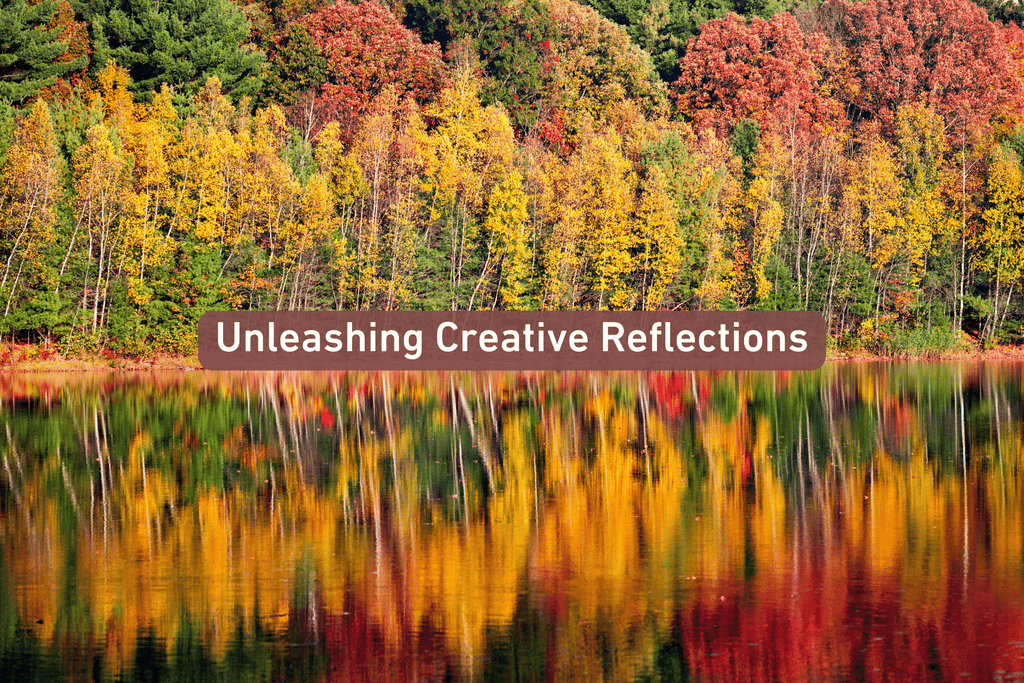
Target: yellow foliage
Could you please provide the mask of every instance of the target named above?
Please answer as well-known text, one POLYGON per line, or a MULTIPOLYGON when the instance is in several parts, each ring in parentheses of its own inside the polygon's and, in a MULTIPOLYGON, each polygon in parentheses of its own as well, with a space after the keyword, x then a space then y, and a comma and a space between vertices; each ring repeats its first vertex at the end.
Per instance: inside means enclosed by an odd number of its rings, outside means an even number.
POLYGON ((59 156, 54 126, 46 103, 38 99, 27 115, 15 129, 11 145, 7 152, 7 160, 0 174, 0 234, 11 246, 7 259, 3 263, 3 274, 0 278, 0 296, 5 299, 4 316, 9 312, 16 287, 20 281, 48 287, 54 285, 42 259, 46 248, 54 236, 55 206, 61 194, 59 156))
POLYGON ((907 237, 903 207, 904 196, 902 184, 897 176, 892 150, 889 144, 873 134, 864 144, 863 151, 852 164, 851 171, 852 176, 844 194, 844 206, 853 226, 852 240, 854 249, 866 257, 872 268, 877 270, 885 267, 902 252, 901 248, 907 237))
POLYGON ((1024 255, 1024 187, 1020 162, 1013 150, 1000 147, 993 150, 993 158, 989 168, 987 183, 988 207, 983 213, 983 227, 973 240, 975 251, 975 267, 994 281, 1007 285, 1018 284, 1021 280, 1024 255))
MULTIPOLYGON (((494 186, 490 193, 484 227, 484 239, 488 240, 487 259, 480 280, 481 285, 494 274, 496 281, 489 288, 495 292, 495 304, 499 293, 503 310, 524 310, 526 302, 521 299, 530 277, 530 254, 526 224, 527 218, 526 198, 522 185, 522 175, 514 168, 511 173, 494 186)), ((481 305, 486 307, 486 301, 481 300, 481 305)), ((490 292, 481 292, 482 298, 490 292)))

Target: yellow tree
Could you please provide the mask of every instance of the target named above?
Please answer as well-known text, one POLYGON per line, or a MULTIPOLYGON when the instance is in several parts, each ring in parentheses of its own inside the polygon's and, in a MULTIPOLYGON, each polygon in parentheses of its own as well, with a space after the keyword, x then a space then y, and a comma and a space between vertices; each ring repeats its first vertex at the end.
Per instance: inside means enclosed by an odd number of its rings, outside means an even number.
POLYGON ((27 115, 15 129, 5 165, 0 173, 0 252, 3 270, 0 280, 0 297, 5 295, 4 316, 9 314, 20 284, 55 286, 47 278, 44 260, 47 249, 54 238, 55 205, 60 195, 60 162, 56 136, 48 107, 42 100, 37 100, 27 115))
POLYGON ((241 169, 243 153, 236 139, 232 136, 229 126, 233 108, 225 97, 221 95, 219 81, 213 76, 195 97, 196 115, 189 118, 182 127, 180 134, 165 152, 172 180, 172 207, 168 235, 173 236, 179 232, 217 249, 223 245, 232 211, 230 200, 233 189, 236 194, 243 175, 241 169))
POLYGON ((126 253, 123 228, 120 219, 128 195, 127 168, 125 161, 112 142, 110 129, 101 123, 88 129, 86 143, 75 152, 72 162, 73 168, 76 215, 76 235, 79 226, 86 235, 88 260, 82 302, 82 310, 87 310, 91 301, 93 331, 103 326, 111 281, 122 273, 126 253))
POLYGON ((636 225, 635 205, 638 180, 632 165, 625 155, 623 141, 616 131, 607 127, 595 130, 593 123, 581 129, 579 147, 566 161, 551 159, 547 176, 552 187, 546 195, 547 211, 553 224, 544 243, 544 305, 551 307, 592 306, 600 310, 634 308, 640 294, 628 277, 632 270, 632 251, 636 245, 639 231, 636 225))
POLYGON ((379 270, 382 253, 381 239, 390 199, 392 179, 390 171, 392 151, 398 131, 399 97, 397 89, 388 86, 371 103, 353 143, 353 150, 366 184, 366 203, 352 235, 354 276, 353 286, 356 308, 371 306, 386 285, 379 270))
POLYGON ((584 252, 588 258, 596 305, 599 310, 633 308, 639 294, 622 278, 631 268, 631 251, 635 244, 637 231, 632 213, 637 178, 632 166, 623 154, 621 141, 614 131, 604 135, 595 135, 586 139, 582 147, 583 163, 588 173, 588 183, 584 186, 586 211, 584 218, 589 239, 584 242, 584 252))
POLYGON ((640 296, 639 307, 645 310, 654 310, 666 299, 669 286, 676 279, 681 263, 684 240, 679 227, 677 207, 670 194, 667 181, 664 174, 658 166, 651 166, 641 182, 639 205, 637 211, 637 220, 634 225, 637 232, 636 241, 639 246, 638 257, 635 261, 635 278, 638 283, 640 296))
POLYGON ((424 182, 430 205, 430 221, 439 225, 439 235, 432 241, 446 251, 448 283, 447 305, 453 310, 469 306, 483 259, 479 236, 480 225, 485 218, 487 200, 492 189, 511 169, 514 137, 511 125, 503 108, 498 105, 482 108, 477 93, 479 84, 468 70, 464 70, 453 78, 453 87, 445 89, 434 104, 424 110, 425 116, 437 122, 434 130, 424 138, 424 182))
POLYGON ((993 151, 987 179, 987 199, 988 207, 983 213, 983 227, 973 240, 975 268, 989 279, 990 302, 991 306, 983 331, 983 337, 987 340, 993 339, 1001 321, 1005 318, 1013 292, 1021 279, 1024 255, 1024 192, 1020 162, 1015 152, 1004 147, 996 147, 993 151))
MULTIPOLYGON (((490 309, 497 308, 500 296, 501 309, 510 310, 523 310, 526 306, 523 296, 530 274, 530 254, 528 242, 526 197, 521 174, 514 169, 493 187, 489 196, 487 212, 483 227, 484 238, 487 242, 485 263, 470 302, 470 309, 478 293, 482 299, 491 299, 490 309)), ((485 307, 488 301, 482 300, 480 304, 485 307)))
MULTIPOLYGON (((237 222, 225 237, 230 250, 225 259, 221 272, 227 271, 232 258, 245 253, 245 247, 257 244, 267 249, 267 269, 274 267, 276 258, 283 258, 288 240, 283 233, 285 223, 293 214, 300 192, 300 187, 289 164, 280 156, 287 130, 283 112, 273 105, 256 113, 250 126, 239 125, 233 137, 241 153, 240 176, 234 178, 230 169, 224 169, 225 183, 229 193, 233 187, 238 187, 238 198, 234 213, 238 215, 237 222)), ((288 297, 287 293, 288 277, 281 277, 276 306, 281 309, 288 297)))
POLYGON ((738 157, 734 157, 727 141, 717 138, 711 129, 702 131, 696 143, 696 165, 686 183, 690 204, 696 207, 697 234, 704 256, 700 264, 699 284, 693 292, 699 310, 713 309, 730 304, 735 305, 745 301, 747 294, 740 275, 743 267, 742 246, 737 239, 737 226, 740 221, 742 189, 739 179, 742 173, 738 157))
POLYGON ((285 268, 284 281, 289 282, 286 309, 297 310, 311 307, 314 302, 312 293, 330 265, 330 261, 323 258, 331 249, 337 220, 334 210, 334 198, 327 180, 324 175, 318 173, 313 175, 301 192, 295 217, 283 222, 280 233, 282 243, 279 261, 285 268))
POLYGON ((749 257, 749 272, 743 279, 751 278, 754 284, 752 298, 756 301, 764 301, 772 288, 765 274, 765 266, 781 233, 783 222, 783 210, 779 199, 785 174, 782 142, 776 134, 768 133, 764 137, 754 160, 753 177, 743 196, 743 203, 741 236, 746 243, 749 257))
POLYGON ((382 262, 382 267, 386 268, 386 291, 381 292, 383 297, 379 305, 386 310, 392 310, 410 299, 416 266, 416 249, 421 236, 419 226, 422 222, 424 209, 421 192, 421 179, 424 174, 425 163, 422 142, 425 137, 425 123, 414 100, 407 97, 402 103, 396 122, 396 133, 393 141, 390 173, 391 181, 387 211, 388 219, 382 241, 386 246, 386 258, 382 262))
POLYGON ((327 144, 334 150, 320 158, 333 157, 339 179, 349 176, 340 207, 346 215, 343 239, 345 243, 351 305, 357 308, 393 308, 408 299, 415 260, 416 238, 420 212, 419 198, 426 136, 418 107, 411 97, 400 98, 397 89, 386 88, 369 105, 347 156, 332 128, 327 141, 321 133, 320 149, 327 144))
POLYGON ((883 302, 895 261, 906 254, 906 244, 903 186, 898 177, 892 147, 873 131, 863 143, 861 152, 852 162, 851 178, 844 192, 844 208, 852 227, 852 238, 855 251, 864 257, 874 273, 874 289, 876 293, 874 323, 877 327, 883 302))
POLYGON ((585 117, 605 121, 623 101, 629 101, 647 116, 653 118, 667 113, 667 91, 654 69, 649 55, 637 46, 622 27, 598 14, 593 8, 570 0, 554 0, 547 5, 561 33, 557 48, 558 58, 553 76, 556 87, 551 89, 560 95, 562 101, 554 104, 566 107, 567 112, 581 112, 585 117))
MULTIPOLYGON (((166 153, 177 135, 177 114, 172 105, 170 90, 165 86, 148 106, 134 105, 129 87, 130 80, 126 70, 111 61, 99 75, 99 103, 104 113, 104 123, 111 131, 111 136, 121 142, 118 152, 126 164, 124 196, 118 221, 123 240, 123 255, 118 271, 126 277, 129 300, 138 305, 146 304, 151 297, 145 278, 147 266, 152 268, 165 263, 171 251, 168 232, 169 213, 167 209, 173 199, 166 153)), ((76 235, 83 215, 80 211, 76 235)))
POLYGON ((354 153, 346 153, 340 126, 337 122, 331 122, 321 131, 315 155, 320 174, 331 194, 331 202, 336 214, 335 230, 331 247, 332 257, 330 270, 334 274, 336 305, 339 309, 350 303, 352 296, 349 292, 352 263, 349 241, 355 233, 357 222, 362 218, 366 191, 366 185, 360 168, 355 159, 354 153))
POLYGON ((170 223, 170 211, 174 200, 167 151, 174 146, 177 135, 177 114, 172 105, 171 91, 165 86, 130 125, 121 126, 124 154, 132 160, 131 192, 125 210, 126 238, 135 255, 129 265, 130 274, 134 277, 128 288, 138 304, 144 303, 143 289, 147 267, 153 268, 166 262, 174 246, 169 237, 170 223))
POLYGON ((928 258, 930 253, 943 244, 951 247, 956 227, 952 209, 945 200, 944 191, 952 181, 952 174, 946 163, 949 150, 944 118, 930 106, 922 101, 901 106, 896 116, 897 152, 903 167, 905 190, 906 273, 904 279, 907 292, 921 293, 920 285, 928 269, 928 258))

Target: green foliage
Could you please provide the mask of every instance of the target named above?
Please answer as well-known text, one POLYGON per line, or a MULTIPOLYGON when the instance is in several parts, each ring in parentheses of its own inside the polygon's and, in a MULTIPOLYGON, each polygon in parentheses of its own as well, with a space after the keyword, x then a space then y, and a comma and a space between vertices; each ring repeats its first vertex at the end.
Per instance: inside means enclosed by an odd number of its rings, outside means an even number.
POLYGON ((69 330, 70 312, 66 310, 67 300, 61 300, 54 291, 28 291, 26 297, 20 305, 12 310, 8 316, 0 323, 0 331, 6 330, 30 340, 38 334, 40 339, 49 341, 51 333, 64 334, 69 330))
POLYGON ((287 25, 269 48, 265 88, 260 94, 260 102, 275 102, 288 107, 295 104, 302 94, 310 91, 326 81, 328 76, 328 61, 317 48, 307 26, 301 23, 295 22, 287 25))
POLYGON ((782 311, 803 310, 803 304, 790 268, 777 254, 771 253, 765 265, 765 275, 772 285, 766 297, 756 303, 756 310, 769 310, 782 311))
POLYGON ((62 74, 84 67, 87 61, 84 55, 70 61, 60 61, 59 57, 68 50, 69 42, 60 40, 61 29, 50 25, 57 4, 52 0, 32 3, 27 0, 1 0, 0 5, 0 101, 23 103, 39 93, 41 89, 53 85, 62 74))
POLYGON ((664 81, 671 82, 679 75, 678 62, 690 38, 696 35, 700 26, 706 21, 736 10, 730 0, 710 0, 706 2, 689 2, 685 0, 587 0, 587 4, 595 9, 604 17, 624 27, 633 41, 652 56, 656 70, 664 81))
POLYGON ((750 119, 743 119, 737 123, 732 133, 731 142, 734 153, 741 158, 745 183, 748 184, 752 178, 753 160, 760 146, 761 128, 757 121, 750 119))
POLYGON ((99 100, 93 100, 91 104, 77 94, 73 97, 54 100, 50 107, 54 123, 55 132, 64 157, 70 159, 81 145, 85 143, 87 131, 95 125, 103 121, 103 113, 99 100))
POLYGON ((536 106, 545 96, 547 76, 554 66, 554 51, 560 34, 546 6, 539 0, 527 0, 520 4, 497 8, 488 30, 476 41, 485 74, 490 80, 484 89, 481 98, 483 105, 500 102, 508 109, 514 124, 521 129, 530 129, 537 120, 536 106))
POLYGON ((209 77, 216 75, 221 81, 223 92, 234 101, 256 94, 262 84, 263 54, 245 46, 251 27, 242 10, 229 0, 168 0, 155 4, 139 0, 84 0, 80 10, 90 21, 95 52, 94 69, 98 71, 112 60, 129 70, 134 91, 145 100, 147 92, 159 90, 162 84, 171 85, 182 104, 205 84, 209 77))
POLYGON ((549 92, 551 87, 549 75, 555 63, 555 49, 561 35, 547 7, 541 0, 526 0, 520 3, 504 3, 497 0, 456 0, 452 2, 429 0, 412 0, 406 3, 405 25, 417 31, 425 42, 437 41, 444 49, 455 49, 456 41, 462 41, 476 56, 487 79, 481 98, 485 105, 500 101, 508 109, 515 125, 521 129, 531 129, 538 117, 537 106, 549 92))
POLYGON ((902 357, 936 357, 966 350, 967 346, 959 333, 951 328, 938 326, 930 327, 917 327, 906 329, 894 324, 886 324, 876 330, 865 330, 857 339, 857 346, 865 350, 885 356, 902 357))
POLYGON ((406 26, 417 31, 425 43, 438 42, 445 51, 452 42, 467 35, 472 41, 478 39, 487 28, 490 21, 499 13, 501 4, 494 0, 407 0, 404 7, 405 13, 403 21, 406 26))
POLYGON ((1006 23, 1013 22, 1019 25, 1024 21, 1024 11, 1018 3, 1005 0, 973 0, 974 3, 986 11, 990 20, 1006 23))
POLYGON ((305 184, 316 170, 316 164, 312 145, 304 138, 299 130, 292 127, 289 132, 289 140, 287 146, 283 149, 282 156, 289 164, 295 176, 301 183, 305 184))
POLYGON ((11 104, 5 100, 0 100, 0 167, 4 166, 7 156, 7 152, 12 142, 15 124, 15 110, 11 104))

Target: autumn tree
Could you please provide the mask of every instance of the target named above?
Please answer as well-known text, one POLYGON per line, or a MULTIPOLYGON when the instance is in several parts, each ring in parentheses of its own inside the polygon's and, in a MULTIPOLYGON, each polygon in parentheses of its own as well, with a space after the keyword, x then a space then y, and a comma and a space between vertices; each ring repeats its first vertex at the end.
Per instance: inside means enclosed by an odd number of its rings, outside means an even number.
POLYGON ((743 194, 742 210, 739 214, 739 235, 744 244, 744 262, 749 263, 748 272, 743 274, 751 283, 749 298, 751 303, 766 302, 773 286, 766 275, 766 267, 782 231, 784 214, 780 199, 783 195, 787 161, 782 139, 775 134, 769 134, 753 160, 752 177, 743 194))
POLYGON ((681 228, 672 178, 657 163, 635 164, 646 135, 653 134, 644 123, 621 132, 612 125, 587 122, 580 132, 577 148, 565 158, 553 155, 547 159, 543 212, 549 225, 542 247, 542 306, 554 308, 591 308, 601 310, 652 309, 664 304, 681 268, 685 235, 681 228))
MULTIPOLYGON (((669 126, 653 135, 642 147, 640 171, 649 177, 656 168, 665 181, 665 190, 675 206, 668 209, 675 217, 675 234, 663 233, 662 239, 679 247, 677 271, 666 283, 668 300, 674 304, 696 309, 735 307, 734 289, 736 282, 733 254, 737 246, 736 231, 738 211, 742 190, 740 161, 727 142, 718 138, 709 130, 702 131, 700 136, 695 136, 688 125, 672 122, 669 126)), ((664 255, 672 260, 677 258, 666 251, 664 255)))
POLYGON ((898 176, 898 169, 892 147, 875 131, 869 131, 862 143, 860 152, 852 161, 851 178, 845 188, 842 206, 851 227, 846 235, 853 250, 864 258, 871 270, 874 296, 873 323, 877 329, 887 295, 892 296, 891 286, 903 284, 891 280, 895 265, 906 255, 905 242, 907 238, 903 186, 898 176))
POLYGON ((124 232, 120 219, 127 197, 126 162, 110 140, 110 130, 102 124, 98 124, 89 130, 86 144, 78 149, 73 160, 76 213, 76 224, 80 226, 87 242, 88 265, 82 301, 83 306, 90 310, 92 330, 103 327, 111 284, 125 253, 124 232))
POLYGON ((755 120, 763 129, 781 132, 793 128, 805 131, 835 118, 839 109, 824 87, 822 76, 828 47, 822 37, 803 34, 793 16, 782 12, 769 21, 756 17, 747 21, 735 14, 705 23, 699 35, 690 42, 680 63, 681 75, 673 85, 677 112, 700 127, 711 127, 721 135, 728 135, 741 120, 755 120))
POLYGON ((472 299, 474 303, 479 299, 481 306, 506 310, 524 310, 528 308, 525 293, 530 286, 532 273, 527 224, 527 201, 521 175, 515 168, 493 185, 488 199, 486 213, 482 228, 482 241, 486 243, 484 263, 472 299))
POLYGON ((22 299, 31 298, 31 292, 48 291, 54 286, 52 265, 48 262, 52 243, 55 237, 56 205, 63 192, 60 182, 62 167, 51 117, 46 104, 39 99, 16 128, 5 165, 0 170, 0 264, 0 301, 5 318, 22 299))
POLYGON ((334 121, 327 124, 320 133, 315 153, 317 172, 329 194, 329 202, 333 214, 330 218, 333 228, 330 265, 330 277, 335 305, 339 309, 353 305, 354 293, 357 288, 352 279, 357 270, 354 266, 351 245, 358 221, 362 218, 367 189, 354 153, 346 151, 346 145, 342 139, 339 124, 334 121))
POLYGON ((640 179, 640 194, 636 210, 637 220, 637 243, 634 276, 639 292, 637 307, 643 310, 655 310, 668 302, 672 284, 677 280, 682 261, 685 238, 678 220, 678 213, 668 180, 657 165, 648 167, 646 174, 640 179))
POLYGON ((903 167, 906 205, 907 261, 906 279, 909 291, 921 296, 921 304, 925 305, 930 321, 935 298, 949 299, 941 293, 952 289, 949 267, 953 263, 952 254, 956 224, 954 209, 949 200, 949 191, 955 178, 950 163, 950 146, 943 117, 932 107, 919 101, 901 106, 896 116, 897 153, 903 167))
POLYGON ((557 50, 557 65, 553 87, 559 95, 558 104, 564 108, 566 120, 584 112, 594 120, 604 120, 621 102, 628 102, 646 117, 655 118, 666 112, 667 92, 654 70, 649 55, 632 43, 623 28, 602 17, 594 10, 569 0, 551 0, 549 6, 561 35, 557 50))
POLYGON ((497 209, 494 187, 507 180, 512 168, 514 136, 508 116, 500 105, 482 106, 478 97, 478 82, 467 70, 455 76, 453 87, 444 90, 436 102, 424 110, 425 117, 434 124, 431 134, 424 141, 424 179, 430 207, 429 219, 432 224, 427 237, 427 248, 420 257, 419 268, 433 280, 435 288, 444 276, 446 281, 442 288, 429 294, 430 305, 455 310, 476 307, 482 266, 487 258, 481 243, 481 228, 486 220, 488 208, 497 209))
POLYGON ((981 336, 988 342, 993 341, 1002 322, 1007 316, 1015 289, 1019 286, 1024 275, 1024 188, 1020 161, 1015 152, 1001 145, 993 150, 987 178, 987 207, 984 212, 982 230, 974 238, 976 270, 988 281, 988 309, 981 336))
POLYGON ((352 275, 349 286, 354 294, 353 304, 358 308, 377 307, 391 309, 407 299, 413 273, 417 236, 416 222, 420 211, 419 181, 427 179, 421 176, 426 150, 424 123, 415 103, 410 97, 401 102, 396 88, 385 89, 370 105, 353 142, 350 156, 355 162, 354 174, 345 162, 337 169, 345 175, 335 176, 334 185, 347 184, 346 193, 341 196, 342 206, 360 198, 357 213, 347 238, 352 275))
POLYGON ((891 127, 898 107, 926 95, 939 112, 948 117, 966 116, 976 125, 995 117, 1020 118, 1022 87, 1018 72, 1009 56, 1005 36, 998 26, 989 21, 984 10, 968 0, 871 0, 864 2, 831 0, 823 6, 840 26, 835 31, 849 51, 853 71, 860 84, 851 101, 863 117, 879 117, 885 127, 891 127))
POLYGON ((351 138, 370 102, 387 86, 395 86, 401 96, 408 94, 421 103, 430 101, 447 81, 438 45, 424 45, 414 32, 404 27, 389 9, 372 0, 356 5, 340 1, 298 21, 308 32, 316 49, 326 62, 326 80, 320 87, 316 100, 320 110, 320 122, 337 120, 346 139, 351 138))

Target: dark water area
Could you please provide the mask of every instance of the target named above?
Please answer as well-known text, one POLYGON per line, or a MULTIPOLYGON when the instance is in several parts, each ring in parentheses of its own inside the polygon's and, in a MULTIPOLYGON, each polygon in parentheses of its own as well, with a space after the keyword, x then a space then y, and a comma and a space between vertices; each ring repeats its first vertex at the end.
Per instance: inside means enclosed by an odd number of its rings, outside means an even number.
POLYGON ((814 373, 535 373, 253 374, 182 373, 15 375, 0 376, 0 681, 1004 681, 1024 679, 1024 364, 931 362, 830 364, 814 373))

